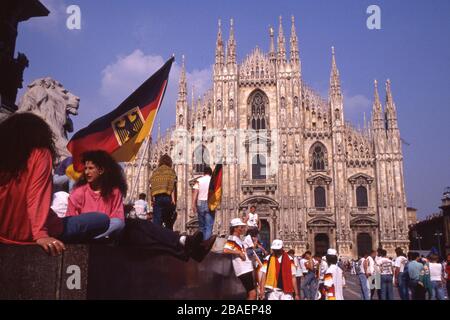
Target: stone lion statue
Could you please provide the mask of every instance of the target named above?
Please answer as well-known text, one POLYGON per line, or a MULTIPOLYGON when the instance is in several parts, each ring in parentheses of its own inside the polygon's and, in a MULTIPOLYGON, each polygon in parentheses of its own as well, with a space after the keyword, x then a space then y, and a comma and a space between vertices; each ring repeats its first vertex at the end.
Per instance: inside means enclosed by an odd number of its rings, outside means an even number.
POLYGON ((66 147, 68 140, 67 133, 73 131, 73 124, 70 115, 77 115, 79 106, 80 99, 65 89, 61 83, 49 77, 34 80, 29 86, 27 90, 20 100, 18 112, 31 112, 43 118, 50 126, 55 136, 55 144, 60 160, 71 155, 66 147))

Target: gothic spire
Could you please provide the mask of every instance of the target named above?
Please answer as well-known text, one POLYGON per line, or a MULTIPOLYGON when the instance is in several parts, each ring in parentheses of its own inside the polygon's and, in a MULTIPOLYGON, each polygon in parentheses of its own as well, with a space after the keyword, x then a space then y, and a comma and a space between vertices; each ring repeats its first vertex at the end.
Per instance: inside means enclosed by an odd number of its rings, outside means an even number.
POLYGON ((282 18, 280 15, 279 20, 279 24, 278 43, 278 61, 279 63, 284 62, 286 62, 286 55, 285 42, 285 38, 283 32, 282 22, 282 18))
POLYGON ((379 97, 377 80, 374 80, 374 101, 372 111, 372 125, 373 129, 384 129, 384 122, 382 110, 382 106, 379 97))
POLYGON ((182 65, 181 74, 179 79, 179 83, 178 100, 183 101, 185 101, 187 96, 187 85, 186 80, 185 61, 185 57, 186 56, 182 55, 182 65))
POLYGON ((333 96, 341 96, 341 92, 340 79, 339 71, 337 67, 335 55, 335 50, 333 45, 332 48, 332 67, 330 77, 330 95, 333 96))
POLYGON ((392 97, 391 87, 391 83, 389 79, 386 82, 386 110, 385 108, 387 123, 388 121, 388 128, 391 129, 396 129, 397 127, 397 116, 396 107, 392 97))
POLYGON ((270 43, 269 58, 272 61, 276 60, 276 55, 274 41, 274 30, 272 26, 269 26, 270 43))
POLYGON ((229 38, 227 46, 227 64, 235 64, 236 62, 236 44, 234 36, 233 20, 231 17, 230 22, 230 29, 229 38))
POLYGON ((224 50, 222 36, 221 25, 221 21, 219 18, 218 23, 218 31, 216 44, 215 57, 215 62, 216 66, 223 66, 224 62, 224 50))
POLYGON ((298 64, 299 62, 299 58, 298 39, 296 33, 295 22, 294 17, 292 14, 291 21, 292 23, 291 27, 290 46, 290 60, 292 64, 298 64))

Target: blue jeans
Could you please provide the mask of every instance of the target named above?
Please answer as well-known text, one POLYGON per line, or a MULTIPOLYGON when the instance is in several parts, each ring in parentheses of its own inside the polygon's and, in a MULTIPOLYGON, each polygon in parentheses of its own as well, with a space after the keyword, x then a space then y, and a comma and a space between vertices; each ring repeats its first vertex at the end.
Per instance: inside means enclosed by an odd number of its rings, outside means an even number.
POLYGON ((59 237, 60 240, 67 243, 76 243, 85 242, 91 240, 98 235, 103 233, 107 231, 110 225, 110 221, 109 217, 105 214, 101 213, 86 213, 76 216, 72 216, 63 218, 63 233, 59 237))
POLYGON ((381 300, 392 300, 394 299, 393 294, 393 275, 388 275, 382 274, 381 277, 381 300))
POLYGON ((304 276, 302 280, 304 296, 307 300, 315 300, 315 299, 317 288, 316 283, 317 285, 317 281, 316 281, 314 272, 310 271, 305 275, 304 273, 304 276))
POLYGON ((409 300, 409 292, 407 280, 404 279, 404 273, 402 272, 398 274, 398 289, 401 300, 409 300))
POLYGON ((361 296, 363 300, 371 300, 370 297, 370 292, 366 275, 363 273, 359 273, 358 276, 360 281, 361 291, 361 296))
POLYGON ((107 237, 113 238, 119 235, 122 230, 123 230, 125 226, 125 222, 122 220, 118 218, 111 218, 109 223, 109 227, 106 232, 99 235, 94 238, 98 239, 109 236, 107 237))
POLYGON ((166 194, 159 194, 155 196, 155 199, 153 207, 153 217, 152 222, 158 226, 162 226, 162 222, 163 215, 166 215, 168 210, 171 210, 172 206, 171 200, 171 196, 166 194))
POLYGON ((431 281, 432 290, 431 299, 431 300, 435 300, 437 297, 437 300, 445 300, 445 294, 444 283, 441 281, 431 281))
POLYGON ((215 214, 210 211, 208 207, 208 202, 205 200, 199 200, 197 203, 197 211, 198 217, 199 229, 203 234, 203 239, 205 240, 210 238, 211 237, 214 224, 215 214))

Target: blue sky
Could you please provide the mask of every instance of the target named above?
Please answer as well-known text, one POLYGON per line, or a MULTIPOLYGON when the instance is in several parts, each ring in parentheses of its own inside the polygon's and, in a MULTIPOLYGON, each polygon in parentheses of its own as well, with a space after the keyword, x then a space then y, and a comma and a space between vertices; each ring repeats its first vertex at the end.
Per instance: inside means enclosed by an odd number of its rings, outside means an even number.
MULTIPOLYGON (((214 62, 214 53, 218 18, 222 19, 223 33, 228 38, 229 19, 234 18, 239 63, 256 45, 267 52, 269 43, 268 28, 270 24, 278 31, 278 16, 282 14, 285 36, 290 33, 290 15, 295 16, 304 80, 321 94, 327 94, 330 68, 330 47, 334 44, 344 92, 346 118, 356 125, 362 124, 363 113, 369 118, 373 95, 373 81, 376 77, 381 84, 390 77, 397 109, 402 138, 411 145, 403 145, 405 177, 408 205, 416 207, 420 218, 437 211, 444 188, 450 185, 450 149, 449 145, 450 93, 450 0, 385 1, 346 0, 338 1, 235 1, 184 1, 104 0, 90 1, 40 0, 52 11, 49 17, 32 19, 20 25, 16 51, 25 52, 30 61, 30 67, 25 71, 24 86, 39 77, 52 76, 81 98, 79 116, 73 118, 76 131, 114 108, 174 53, 178 62, 173 68, 165 101, 159 116, 163 130, 173 123, 180 58, 185 53, 189 82, 195 84, 197 93, 203 93, 211 84, 211 66, 214 62), (81 30, 67 30, 66 25, 66 8, 73 3, 81 8, 81 30), (381 9, 381 30, 369 30, 366 26, 367 6, 377 4, 381 9)), ((383 85, 380 93, 384 97, 383 85)))

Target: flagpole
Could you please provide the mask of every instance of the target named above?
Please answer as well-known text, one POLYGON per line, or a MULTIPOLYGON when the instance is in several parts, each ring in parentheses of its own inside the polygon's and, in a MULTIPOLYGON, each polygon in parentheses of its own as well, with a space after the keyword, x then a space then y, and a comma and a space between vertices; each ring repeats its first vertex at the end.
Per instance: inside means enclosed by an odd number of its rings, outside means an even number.
POLYGON ((143 156, 141 158, 139 163, 137 175, 136 176, 132 182, 132 187, 128 197, 127 198, 125 202, 128 203, 129 201, 132 197, 134 193, 135 188, 140 175, 140 173, 145 157, 145 156, 148 152, 149 143, 150 139, 150 136, 148 136, 145 143, 143 156))

